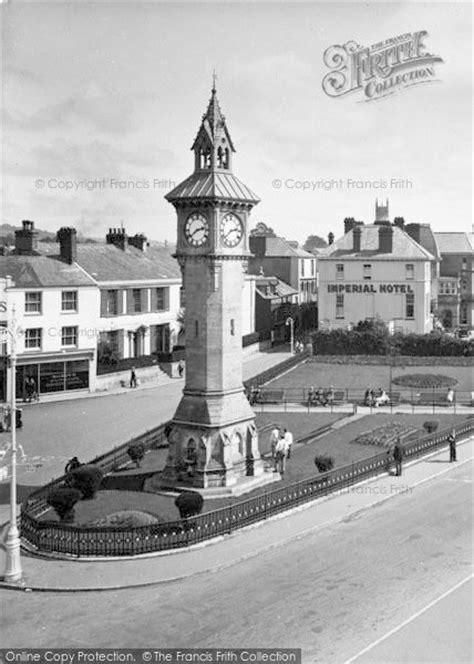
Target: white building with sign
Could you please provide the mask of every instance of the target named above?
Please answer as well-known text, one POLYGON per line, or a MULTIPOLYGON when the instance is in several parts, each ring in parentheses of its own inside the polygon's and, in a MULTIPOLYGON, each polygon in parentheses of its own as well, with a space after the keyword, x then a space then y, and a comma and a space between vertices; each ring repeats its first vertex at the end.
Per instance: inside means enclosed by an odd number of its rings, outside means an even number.
POLYGON ((372 226, 351 220, 345 220, 353 223, 346 225, 347 233, 318 255, 319 297, 319 325, 321 329, 345 328, 365 319, 381 318, 391 329, 407 332, 426 333, 432 331, 433 321, 431 310, 432 288, 432 276, 437 271, 431 268, 436 264, 436 258, 414 240, 397 225, 391 225, 389 221, 377 221, 372 226))

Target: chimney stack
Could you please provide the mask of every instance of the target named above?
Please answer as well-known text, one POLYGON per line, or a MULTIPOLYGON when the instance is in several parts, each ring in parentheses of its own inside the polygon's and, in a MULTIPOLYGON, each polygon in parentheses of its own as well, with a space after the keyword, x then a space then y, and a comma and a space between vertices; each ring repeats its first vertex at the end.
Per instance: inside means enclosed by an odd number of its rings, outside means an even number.
POLYGON ((147 247, 147 238, 144 234, 140 234, 136 233, 133 237, 128 237, 128 245, 132 246, 138 249, 143 252, 145 252, 147 247))
POLYGON ((37 251, 38 235, 38 231, 34 229, 34 221, 24 220, 22 222, 22 229, 15 231, 15 254, 20 255, 32 255, 37 251))
POLYGON ((56 242, 59 242, 60 246, 60 256, 62 260, 70 264, 76 262, 77 258, 77 232, 75 228, 69 227, 61 227, 57 233, 56 238, 56 242))
POLYGON ((111 244, 122 250, 126 249, 128 243, 127 240, 127 236, 126 232, 124 228, 110 228, 108 233, 106 236, 106 243, 111 244))
POLYGON ((360 225, 355 225, 352 231, 353 237, 353 251, 357 253, 361 251, 361 229, 360 225))
POLYGON ((331 231, 328 235, 328 245, 332 245, 334 241, 334 235, 331 231))
POLYGON ((344 220, 344 234, 346 234, 352 230, 355 227, 356 223, 355 219, 352 217, 346 217, 344 220))
POLYGON ((393 249, 393 227, 389 224, 379 224, 379 246, 378 251, 381 253, 392 253, 393 249))

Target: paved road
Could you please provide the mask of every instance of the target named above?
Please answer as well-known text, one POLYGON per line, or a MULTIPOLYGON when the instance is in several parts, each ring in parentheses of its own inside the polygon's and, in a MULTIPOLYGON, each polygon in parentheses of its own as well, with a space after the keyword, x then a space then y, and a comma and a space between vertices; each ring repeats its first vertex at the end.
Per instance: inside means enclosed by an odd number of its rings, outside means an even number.
MULTIPOLYGON (((305 662, 329 664, 346 661, 397 627, 467 577, 471 569, 471 463, 451 470, 440 478, 422 485, 358 516, 308 535, 218 572, 202 574, 183 581, 133 590, 68 594, 4 592, 8 602, 8 613, 3 619, 4 647, 265 647, 302 647, 305 662)), ((460 661, 455 633, 445 630, 444 662, 460 661)), ((418 652, 428 652, 431 624, 420 627, 414 636, 418 652)), ((405 661, 394 640, 391 662, 405 661)), ((434 629, 441 631, 445 628, 440 614, 434 629)))
POLYGON ((427 608, 416 614, 405 623, 359 655, 346 664, 383 664, 393 662, 395 652, 398 661, 413 664, 424 663, 428 664, 452 662, 472 662, 472 616, 473 580, 471 576, 430 604, 427 608))

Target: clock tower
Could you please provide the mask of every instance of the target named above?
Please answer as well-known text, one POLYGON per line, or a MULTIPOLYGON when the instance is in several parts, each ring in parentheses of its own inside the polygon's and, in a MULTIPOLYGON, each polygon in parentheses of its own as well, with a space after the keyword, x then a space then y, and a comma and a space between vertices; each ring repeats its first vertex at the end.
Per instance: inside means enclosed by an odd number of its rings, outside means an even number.
POLYGON ((169 453, 162 479, 176 482, 185 475, 187 483, 199 488, 230 487, 263 475, 263 463, 260 457, 254 414, 245 395, 242 382, 242 292, 248 257, 248 218, 253 206, 259 202, 258 197, 232 173, 232 161, 235 149, 218 102, 214 83, 210 101, 191 149, 194 153, 194 172, 164 197, 175 207, 177 214, 177 246, 175 255, 181 267, 185 297, 186 379, 182 397, 168 431, 169 453))

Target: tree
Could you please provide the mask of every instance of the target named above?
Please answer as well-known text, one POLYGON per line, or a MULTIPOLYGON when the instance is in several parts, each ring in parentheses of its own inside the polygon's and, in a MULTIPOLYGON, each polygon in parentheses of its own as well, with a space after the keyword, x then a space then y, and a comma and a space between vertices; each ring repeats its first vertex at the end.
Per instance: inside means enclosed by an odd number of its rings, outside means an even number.
POLYGON ((137 468, 139 468, 142 460, 145 455, 145 447, 143 442, 139 442, 131 445, 127 450, 127 452, 130 458, 135 464, 137 468))
POLYGON ((276 234, 274 230, 263 222, 258 222, 255 227, 255 228, 250 231, 250 236, 253 237, 259 236, 270 237, 276 237, 276 234))
POLYGON ((103 365, 114 365, 118 363, 119 357, 118 349, 115 343, 105 339, 101 339, 103 340, 99 340, 97 347, 97 358, 98 364, 103 365))
POLYGON ((327 247, 327 243, 324 239, 319 236, 315 235, 310 235, 306 240, 303 246, 304 250, 312 253, 315 249, 319 249, 327 247))
POLYGON ((54 510, 60 519, 61 522, 72 522, 74 519, 74 505, 82 498, 82 494, 78 489, 65 487, 59 487, 47 498, 47 502, 54 510))
POLYGON ((81 492, 83 499, 93 499, 103 480, 103 473, 101 469, 91 464, 87 464, 79 467, 70 472, 66 478, 66 484, 70 487, 78 490, 81 492))

